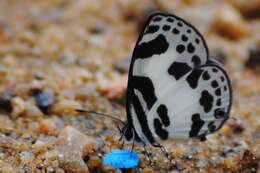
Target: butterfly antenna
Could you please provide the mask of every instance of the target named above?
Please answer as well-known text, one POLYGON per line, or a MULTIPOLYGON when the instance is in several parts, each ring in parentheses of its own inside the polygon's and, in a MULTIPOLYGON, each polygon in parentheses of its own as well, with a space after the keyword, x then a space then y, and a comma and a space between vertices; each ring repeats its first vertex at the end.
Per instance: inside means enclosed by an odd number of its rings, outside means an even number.
POLYGON ((115 117, 107 114, 97 112, 93 111, 79 109, 75 109, 76 112, 83 113, 89 113, 103 116, 108 117, 110 118, 118 121, 124 125, 126 125, 126 123, 118 118, 115 117))

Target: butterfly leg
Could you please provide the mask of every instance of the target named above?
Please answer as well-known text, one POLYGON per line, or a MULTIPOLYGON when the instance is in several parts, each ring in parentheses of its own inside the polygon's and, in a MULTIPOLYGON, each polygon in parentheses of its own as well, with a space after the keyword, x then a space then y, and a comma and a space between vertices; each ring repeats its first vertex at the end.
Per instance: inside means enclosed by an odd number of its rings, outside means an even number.
POLYGON ((121 145, 121 149, 123 149, 125 141, 126 140, 123 140, 121 145))
POLYGON ((158 148, 160 148, 161 151, 168 160, 169 158, 169 157, 168 153, 164 147, 158 143, 155 143, 151 145, 158 148))
POLYGON ((119 139, 119 142, 121 142, 122 140, 121 149, 124 147, 125 140, 123 139, 124 133, 123 134, 122 129, 119 128, 121 127, 117 126, 118 131, 122 134, 121 135, 119 139))
POLYGON ((135 141, 133 139, 132 144, 133 142, 131 149, 131 151, 132 153, 135 145, 135 141))
POLYGON ((151 153, 147 151, 146 144, 143 143, 144 151, 145 155, 147 155, 149 162, 150 165, 152 162, 151 153))

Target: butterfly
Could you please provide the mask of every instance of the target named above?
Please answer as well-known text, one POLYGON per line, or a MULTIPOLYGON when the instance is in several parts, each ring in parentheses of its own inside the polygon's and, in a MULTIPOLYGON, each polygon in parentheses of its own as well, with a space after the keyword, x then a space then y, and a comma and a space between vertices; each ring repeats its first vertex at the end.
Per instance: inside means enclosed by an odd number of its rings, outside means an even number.
MULTIPOLYGON (((210 134, 219 130, 229 117, 232 101, 232 90, 230 80, 222 65, 215 60, 210 59, 207 45, 203 37, 196 28, 184 20, 172 14, 162 13, 154 13, 148 19, 139 37, 133 52, 129 70, 126 106, 127 122, 121 131, 123 137, 128 141, 132 141, 143 144, 145 146, 163 147, 159 144, 160 140, 197 138, 202 141, 206 140, 206 135, 210 134)), ((93 111, 76 110, 79 112, 97 113, 93 111)), ((107 114, 97 114, 108 116, 107 114)))
POLYGON ((129 141, 134 141, 156 147, 160 147, 158 141, 162 140, 173 139, 198 138, 202 141, 206 140, 206 135, 210 134, 219 130, 229 117, 232 101, 232 90, 230 80, 222 65, 215 60, 210 59, 207 45, 203 37, 195 27, 181 18, 171 14, 161 13, 155 13, 149 17, 139 37, 133 52, 129 71, 126 108, 128 124, 122 130, 125 139, 129 141))

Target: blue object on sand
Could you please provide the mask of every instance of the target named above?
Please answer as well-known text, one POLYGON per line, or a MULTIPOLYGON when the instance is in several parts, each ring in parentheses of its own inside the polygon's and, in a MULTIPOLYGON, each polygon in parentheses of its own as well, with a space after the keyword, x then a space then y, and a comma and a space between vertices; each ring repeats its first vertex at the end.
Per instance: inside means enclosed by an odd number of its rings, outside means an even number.
POLYGON ((132 168, 138 165, 139 161, 139 160, 138 156, 136 152, 132 152, 124 150, 114 150, 108 154, 104 157, 103 162, 104 164, 113 166, 113 167, 121 169, 122 168, 132 168))

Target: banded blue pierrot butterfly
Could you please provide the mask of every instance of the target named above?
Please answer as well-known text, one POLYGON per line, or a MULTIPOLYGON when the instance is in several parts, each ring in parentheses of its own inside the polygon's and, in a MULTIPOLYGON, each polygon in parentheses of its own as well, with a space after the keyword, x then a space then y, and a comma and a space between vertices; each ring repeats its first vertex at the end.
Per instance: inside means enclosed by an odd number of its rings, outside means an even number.
POLYGON ((157 141, 170 139, 197 138, 201 140, 206 140, 206 135, 219 130, 228 118, 232 102, 232 91, 230 81, 226 72, 220 64, 216 60, 210 59, 207 45, 203 37, 196 28, 184 20, 172 14, 160 13, 156 13, 151 15, 146 23, 144 28, 140 35, 134 50, 130 66, 127 93, 127 100, 126 109, 128 122, 121 131, 126 140, 139 142, 145 145, 161 147, 157 141))

